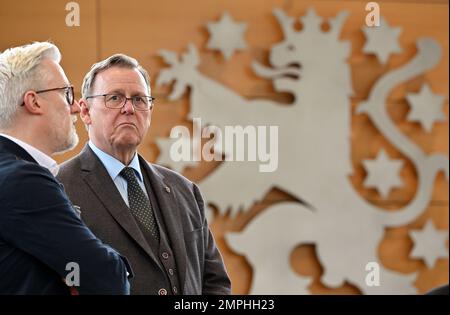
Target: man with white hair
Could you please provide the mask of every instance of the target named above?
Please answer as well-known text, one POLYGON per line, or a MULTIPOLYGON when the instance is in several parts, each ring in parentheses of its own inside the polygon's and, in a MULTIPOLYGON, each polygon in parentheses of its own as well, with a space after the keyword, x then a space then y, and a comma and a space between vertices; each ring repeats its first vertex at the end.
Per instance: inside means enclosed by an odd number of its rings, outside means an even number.
POLYGON ((73 89, 59 63, 61 56, 57 46, 47 42, 39 42, 9 49, 0 54, 0 294, 67 294, 75 292, 81 294, 129 294, 128 271, 131 271, 125 258, 95 237, 81 220, 76 209, 69 200, 62 186, 55 178, 59 168, 50 155, 69 150, 76 146, 78 139, 75 128, 76 114, 80 112, 79 104, 74 100, 73 89))

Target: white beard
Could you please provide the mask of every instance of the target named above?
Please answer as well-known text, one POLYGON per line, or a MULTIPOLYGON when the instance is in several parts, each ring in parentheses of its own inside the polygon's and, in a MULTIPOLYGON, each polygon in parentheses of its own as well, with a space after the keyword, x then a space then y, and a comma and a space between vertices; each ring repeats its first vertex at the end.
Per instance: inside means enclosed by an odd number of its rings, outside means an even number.
POLYGON ((79 138, 77 134, 76 129, 74 124, 72 124, 71 127, 70 131, 68 135, 65 135, 64 139, 62 139, 55 134, 55 141, 54 154, 62 154, 71 150, 76 147, 79 141, 79 138))

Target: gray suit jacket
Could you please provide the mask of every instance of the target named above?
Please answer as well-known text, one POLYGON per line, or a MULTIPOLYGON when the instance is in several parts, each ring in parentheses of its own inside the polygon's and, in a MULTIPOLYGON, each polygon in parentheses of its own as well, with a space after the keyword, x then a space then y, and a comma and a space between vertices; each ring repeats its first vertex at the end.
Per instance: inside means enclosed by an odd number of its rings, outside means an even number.
MULTIPOLYGON (((207 223, 205 216, 203 199, 197 186, 181 175, 163 167, 148 163, 139 155, 140 167, 148 176, 164 220, 167 233, 174 255, 179 276, 181 294, 231 294, 231 284, 221 257, 207 223)), ((131 294, 153 294, 148 291, 148 284, 152 279, 152 275, 155 271, 151 260, 155 258, 154 254, 104 166, 87 144, 81 153, 67 162, 63 163, 58 176, 73 204, 80 207, 81 217, 86 224, 97 237, 117 250, 123 255, 127 257, 135 274, 135 278, 131 282, 131 294)))

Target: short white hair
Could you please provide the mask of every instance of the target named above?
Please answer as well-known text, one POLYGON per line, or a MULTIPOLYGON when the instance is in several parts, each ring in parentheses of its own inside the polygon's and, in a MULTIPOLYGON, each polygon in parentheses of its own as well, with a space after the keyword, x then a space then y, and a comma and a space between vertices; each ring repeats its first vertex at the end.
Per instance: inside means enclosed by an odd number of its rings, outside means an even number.
POLYGON ((24 94, 29 90, 40 89, 47 76, 45 70, 40 67, 41 61, 47 58, 59 63, 61 59, 61 54, 58 48, 53 44, 49 42, 34 42, 34 43, 22 46, 10 48, 0 54, 0 130, 7 129, 11 127, 16 114, 23 101, 24 94))
POLYGON ((88 97, 92 89, 97 75, 102 72, 110 68, 115 67, 133 69, 137 69, 140 73, 144 79, 148 93, 150 93, 150 79, 147 71, 139 64, 137 60, 131 57, 124 54, 115 54, 97 63, 93 64, 89 72, 85 75, 82 86, 82 97, 84 98, 88 97))

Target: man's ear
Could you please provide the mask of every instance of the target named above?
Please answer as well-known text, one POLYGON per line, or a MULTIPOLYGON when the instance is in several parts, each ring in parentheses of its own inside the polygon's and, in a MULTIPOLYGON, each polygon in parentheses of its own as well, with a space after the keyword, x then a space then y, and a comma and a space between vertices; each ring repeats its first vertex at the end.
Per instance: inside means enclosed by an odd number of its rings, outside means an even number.
POLYGON ((38 115, 42 115, 44 111, 42 107, 39 103, 38 97, 36 92, 32 91, 27 91, 24 96, 23 99, 23 104, 22 106, 31 114, 38 115))
POLYGON ((85 125, 90 125, 91 123, 91 119, 89 109, 90 111, 89 105, 86 99, 81 98, 78 102, 80 106, 81 110, 80 112, 80 116, 85 125))

